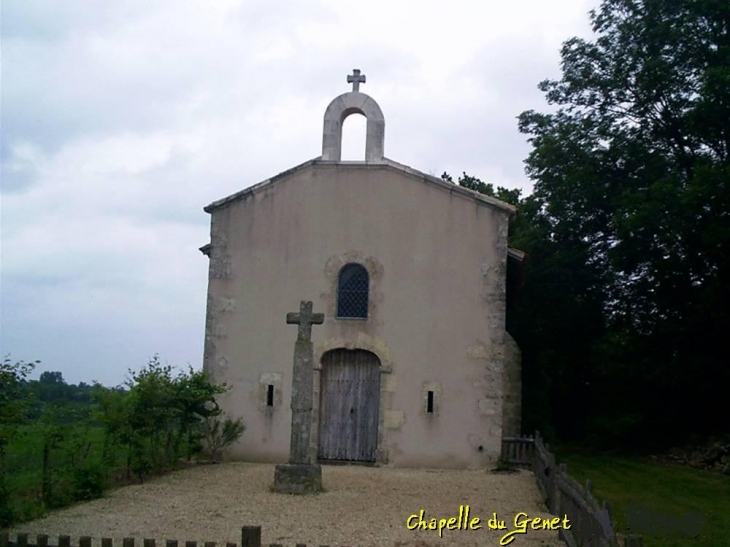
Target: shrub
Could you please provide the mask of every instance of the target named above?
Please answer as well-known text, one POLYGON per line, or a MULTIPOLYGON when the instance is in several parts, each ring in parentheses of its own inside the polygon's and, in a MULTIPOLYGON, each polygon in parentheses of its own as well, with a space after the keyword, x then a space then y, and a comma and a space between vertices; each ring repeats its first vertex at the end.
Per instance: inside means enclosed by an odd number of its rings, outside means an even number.
POLYGON ((108 486, 108 470, 100 461, 87 461, 80 467, 73 471, 73 498, 78 501, 95 499, 101 497, 108 486))
POLYGON ((225 416, 222 420, 218 417, 209 417, 204 420, 203 425, 203 440, 204 450, 208 457, 210 462, 220 461, 223 448, 227 447, 237 441, 243 434, 245 427, 241 419, 235 419, 225 416))

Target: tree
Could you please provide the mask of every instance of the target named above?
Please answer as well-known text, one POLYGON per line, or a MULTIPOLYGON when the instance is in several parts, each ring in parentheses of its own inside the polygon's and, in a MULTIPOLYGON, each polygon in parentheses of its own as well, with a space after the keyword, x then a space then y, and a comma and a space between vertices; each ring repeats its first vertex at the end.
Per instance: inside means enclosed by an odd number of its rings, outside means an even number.
MULTIPOLYGON (((212 384, 206 372, 190 370, 175 375, 171 366, 162 364, 158 356, 154 356, 145 367, 136 372, 130 371, 130 377, 126 384, 127 390, 116 389, 110 390, 97 385, 94 390, 94 398, 98 405, 98 421, 105 427, 104 459, 110 464, 113 460, 115 446, 124 448, 127 454, 127 474, 135 473, 140 479, 145 475, 174 467, 182 456, 189 459, 203 450, 202 442, 207 421, 222 414, 214 398, 228 390, 226 386, 212 384)), ((237 431, 238 424, 234 419, 230 424, 222 423, 226 439, 237 431)))
POLYGON ((29 401, 26 393, 23 389, 25 379, 40 361, 29 363, 22 361, 13 362, 7 355, 0 364, 0 528, 12 522, 13 516, 9 503, 11 494, 7 486, 6 475, 7 465, 6 461, 7 447, 20 433, 20 427, 26 420, 26 413, 29 406, 29 401))
MULTIPOLYGON (((205 435, 199 431, 206 428, 206 421, 221 415, 221 411, 215 399, 217 395, 225 393, 227 389, 225 385, 216 385, 211 382, 206 371, 195 371, 190 367, 187 374, 183 373, 179 374, 175 382, 175 387, 177 394, 176 399, 178 403, 179 421, 180 426, 178 442, 186 435, 186 456, 189 461, 193 453, 200 450, 199 439, 205 435)), ((225 430, 229 436, 231 431, 238 431, 235 427, 231 430, 232 425, 227 425, 228 429, 225 430)), ((229 445, 239 437, 228 442, 229 445)), ((243 431, 241 427, 239 438, 243 431)))
MULTIPOLYGON (((562 267, 571 290, 558 291, 590 311, 592 329, 576 333, 581 355, 565 356, 556 343, 566 344, 566 332, 536 351, 540 369, 568 382, 573 396, 557 426, 567 433, 576 422, 575 406, 584 410, 585 422, 572 433, 590 430, 644 439, 653 434, 658 440, 685 430, 706 433, 727 428, 727 418, 713 409, 730 384, 723 334, 730 331, 730 87, 730 3, 723 0, 606 0, 590 14, 595 40, 572 39, 562 47, 562 79, 539 84, 556 113, 522 112, 518 128, 530 137, 533 149, 527 160, 527 172, 534 182, 533 221, 542 227, 544 258, 530 257, 531 268, 562 267)), ((550 292, 543 290, 543 296, 534 295, 532 325, 550 316, 550 292)), ((564 302, 556 308, 565 314, 576 307, 564 302)))
POLYGON ((44 371, 39 378, 39 383, 44 384, 56 385, 60 385, 65 384, 62 373, 60 372, 56 372, 44 371))
MULTIPOLYGON (((488 196, 493 197, 510 204, 516 205, 520 204, 521 194, 521 189, 509 189, 499 186, 495 189, 492 183, 486 183, 475 177, 471 176, 464 172, 459 178, 457 182, 461 186, 488 196)), ((445 172, 441 176, 442 179, 450 182, 454 182, 452 176, 445 172)))

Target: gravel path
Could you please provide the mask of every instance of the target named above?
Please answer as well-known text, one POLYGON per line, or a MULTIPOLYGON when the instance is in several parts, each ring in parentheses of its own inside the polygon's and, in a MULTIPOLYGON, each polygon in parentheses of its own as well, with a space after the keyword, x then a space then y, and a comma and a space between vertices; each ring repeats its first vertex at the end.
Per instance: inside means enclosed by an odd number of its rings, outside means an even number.
MULTIPOLYGON (((424 470, 343 466, 323 466, 324 493, 307 497, 281 495, 270 492, 275 467, 269 464, 228 463, 201 466, 173 473, 142 484, 124 487, 111 492, 104 498, 54 512, 45 518, 20 525, 10 532, 45 533, 54 536, 67 533, 75 544, 80 535, 119 538, 125 537, 230 542, 240 543, 240 526, 261 525, 263 544, 279 543, 292 547, 298 542, 309 545, 413 547, 485 545, 498 546, 503 535, 514 528, 515 515, 522 511, 533 517, 549 518, 542 505, 533 475, 525 471, 510 475, 492 474, 486 471, 424 470), (482 528, 477 530, 444 530, 440 539, 437 531, 407 530, 406 519, 424 508, 426 519, 458 517, 460 505, 470 505, 470 517, 482 517, 482 528), (487 522, 495 511, 505 522, 507 530, 487 530, 487 522)), ((557 531, 529 530, 516 536, 511 546, 563 545, 557 540, 557 531)))

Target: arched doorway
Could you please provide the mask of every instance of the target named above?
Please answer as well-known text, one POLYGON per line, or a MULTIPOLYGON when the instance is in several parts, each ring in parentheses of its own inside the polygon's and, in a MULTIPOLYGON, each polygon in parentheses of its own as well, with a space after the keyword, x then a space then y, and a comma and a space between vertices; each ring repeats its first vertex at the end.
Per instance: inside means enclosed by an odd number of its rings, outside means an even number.
POLYGON ((380 361, 376 355, 368 351, 360 350, 335 349, 324 354, 322 358, 319 428, 319 445, 318 456, 320 460, 333 460, 375 462, 376 457, 378 434, 380 387, 380 361))

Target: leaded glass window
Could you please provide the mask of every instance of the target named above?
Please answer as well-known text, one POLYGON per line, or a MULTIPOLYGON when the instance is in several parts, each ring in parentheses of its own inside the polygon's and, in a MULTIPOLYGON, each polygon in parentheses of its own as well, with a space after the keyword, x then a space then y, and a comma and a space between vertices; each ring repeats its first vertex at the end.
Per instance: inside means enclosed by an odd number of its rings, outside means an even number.
POLYGON ((367 318, 368 310, 369 278, 367 270, 362 266, 358 264, 347 264, 340 271, 338 282, 337 315, 340 318, 367 318))

